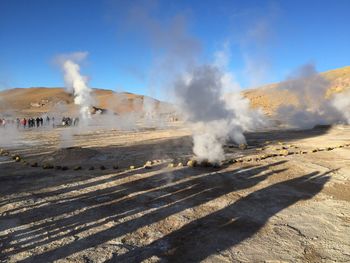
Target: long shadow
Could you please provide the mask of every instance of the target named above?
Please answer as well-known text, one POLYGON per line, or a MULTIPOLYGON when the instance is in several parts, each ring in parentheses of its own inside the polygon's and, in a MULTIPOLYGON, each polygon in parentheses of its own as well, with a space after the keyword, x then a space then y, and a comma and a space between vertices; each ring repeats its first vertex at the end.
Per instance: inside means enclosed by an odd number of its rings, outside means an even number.
MULTIPOLYGON (((160 174, 122 185, 122 191, 118 191, 118 186, 112 190, 94 192, 74 201, 76 204, 70 203, 46 207, 44 211, 36 210, 25 216, 22 224, 29 223, 35 215, 47 214, 34 219, 38 221, 48 217, 47 211, 55 210, 55 214, 64 214, 72 212, 71 209, 77 205, 92 207, 81 213, 56 220, 52 222, 40 224, 29 229, 16 231, 7 239, 2 241, 6 248, 11 247, 11 241, 19 241, 11 252, 4 254, 4 258, 17 253, 29 250, 38 246, 45 245, 68 236, 73 236, 108 222, 113 222, 140 213, 144 213, 135 218, 111 227, 110 228, 80 239, 74 242, 24 260, 24 262, 34 262, 51 261, 59 259, 88 248, 96 246, 107 241, 134 231, 140 228, 154 223, 186 209, 194 207, 231 192, 251 187, 264 180, 274 172, 265 172, 271 165, 253 168, 248 171, 237 174, 238 170, 231 172, 215 172, 204 175, 204 169, 177 171, 173 174, 169 185, 169 174, 160 174), (97 206, 93 206, 96 202, 96 197, 101 195, 115 201, 107 201, 97 206), (37 238, 45 233, 49 233, 50 239, 37 238), (23 236, 27 238, 25 242, 20 240, 23 236)), ((281 164, 277 163, 271 166, 281 164)))
MULTIPOLYGON (((88 165, 83 168, 86 172, 73 172, 71 169, 79 163, 72 164, 58 163, 53 163, 53 165, 66 165, 70 167, 70 171, 63 171, 48 170, 42 171, 41 168, 35 168, 28 166, 23 166, 18 163, 9 163, 0 168, 0 180, 3 184, 0 190, 0 197, 5 195, 18 194, 22 192, 29 192, 39 191, 46 188, 69 184, 82 180, 88 176, 96 177, 101 175, 105 175, 107 172, 112 173, 111 169, 114 164, 118 164, 121 169, 126 169, 131 165, 138 167, 142 167, 150 158, 157 159, 161 159, 165 157, 176 159, 181 157, 183 159, 192 154, 192 142, 189 136, 185 136, 174 139, 166 139, 158 142, 153 140, 143 144, 124 146, 94 147, 90 149, 95 150, 101 154, 111 155, 114 157, 105 161, 95 160, 96 161, 84 160, 80 161, 88 161, 88 165), (110 169, 100 173, 96 171, 101 164, 110 169), (86 170, 91 166, 98 168, 93 172, 86 170), (15 181, 17 187, 12 187, 15 181), (17 170, 20 165, 20 174, 17 170)), ((39 160, 45 160, 46 157, 50 157, 52 153, 39 154, 38 157, 29 159, 30 163, 38 162, 40 166, 43 163, 39 160)), ((138 173, 149 172, 148 170, 138 170, 138 173)), ((26 159, 25 154, 22 158, 26 159)), ((136 172, 130 172, 131 175, 136 172)), ((5 199, 2 204, 6 201, 5 199)))
POLYGON ((127 253, 120 256, 115 256, 108 262, 140 262, 152 256, 157 256, 163 260, 169 262, 200 262, 211 255, 230 248, 251 237, 259 231, 271 217, 301 200, 305 200, 311 198, 321 191, 324 185, 329 179, 328 173, 320 174, 317 171, 309 174, 293 179, 274 184, 253 193, 222 209, 202 218, 196 220, 152 243, 147 246, 135 249, 127 253))
MULTIPOLYGON (((42 199, 64 194, 73 191, 78 191, 88 187, 92 187, 113 182, 137 175, 149 172, 149 170, 143 169, 138 169, 134 170, 116 171, 112 172, 111 170, 107 171, 98 171, 93 173, 89 173, 89 171, 82 172, 73 175, 70 173, 67 175, 71 178, 67 181, 64 181, 65 184, 71 184, 73 185, 51 191, 42 191, 40 189, 31 193, 33 197, 42 199), (91 179, 94 178, 95 180, 84 182, 87 180, 91 179), (106 179, 105 176, 109 176, 106 179)), ((0 206, 6 204, 6 205, 28 199, 28 197, 18 197, 16 198, 5 199, 0 202, 0 206)), ((46 178, 53 177, 57 176, 57 173, 53 172, 41 176, 46 178)), ((20 209, 26 208, 26 209, 35 207, 39 205, 39 203, 34 203, 36 204, 25 206, 21 206, 20 209)), ((156 171, 162 167, 159 166, 154 166, 152 171, 156 171)), ((7 210, 7 213, 12 213, 19 209, 17 209, 13 209, 11 210, 7 210)), ((41 206, 44 203, 40 203, 41 206)))
MULTIPOLYGON (((92 147, 91 149, 106 154, 115 154, 115 160, 120 162, 120 167, 125 168, 130 165, 141 166, 152 157, 155 159, 166 157, 180 160, 192 155, 192 140, 190 136, 183 136, 176 138, 170 138, 158 141, 156 140, 151 140, 135 145, 122 146, 92 147)), ((18 164, 9 164, 8 167, 1 168, 0 181, 5 183, 0 190, 0 195, 9 195, 14 193, 18 194, 22 191, 38 191, 50 187, 57 187, 69 183, 73 183, 82 179, 75 176, 63 176, 65 173, 53 171, 48 171, 44 174, 36 168, 27 167, 23 169, 23 173, 19 174, 15 172, 16 168, 18 164), (50 176, 50 180, 45 180, 46 176, 50 176), (13 181, 16 181, 16 187, 13 187, 13 181)), ((312 137, 319 136, 327 132, 328 128, 299 131, 301 130, 287 130, 251 132, 246 134, 248 144, 259 147, 266 141, 277 141, 275 140, 287 141, 312 137)), ((91 162, 91 165, 97 165, 106 164, 100 161, 96 161, 95 163, 91 162)), ((41 154, 39 159, 45 159, 44 156, 50 156, 50 154, 41 154)), ((84 175, 91 174, 87 170, 84 175)), ((98 176, 98 173, 93 173, 93 176, 98 176)), ((249 152, 245 152, 242 154, 249 154, 249 152)), ((104 171, 101 175, 107 174, 104 171)), ((86 169, 89 167, 83 167, 86 169)))
POLYGON ((266 131, 249 132, 245 134, 249 146, 250 145, 255 145, 259 146, 263 145, 267 141, 279 141, 286 142, 314 137, 320 136, 327 133, 331 127, 326 126, 326 127, 310 129, 305 130, 291 129, 268 130, 266 131))

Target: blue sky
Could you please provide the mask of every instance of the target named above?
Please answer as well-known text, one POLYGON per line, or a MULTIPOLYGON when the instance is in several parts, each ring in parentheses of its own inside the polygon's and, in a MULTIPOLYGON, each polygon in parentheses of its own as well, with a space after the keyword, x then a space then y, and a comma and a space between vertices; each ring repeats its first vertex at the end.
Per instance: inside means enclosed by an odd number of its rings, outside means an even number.
MULTIPOLYGON (((54 87, 63 86, 63 76, 53 62, 55 56, 65 53, 84 51, 90 53, 82 68, 82 73, 90 78, 89 84, 93 87, 127 91, 149 95, 153 78, 158 78, 156 63, 170 52, 172 56, 179 56, 174 64, 186 57, 193 56, 199 64, 212 61, 215 51, 220 50, 225 43, 229 43, 231 55, 229 67, 242 87, 246 87, 283 80, 292 71, 303 64, 312 62, 320 72, 350 64, 350 0, 322 0, 264 1, 260 0, 232 1, 182 1, 168 0, 150 1, 36 0, 0 0, 0 88, 42 86, 54 87), (179 52, 177 44, 182 45, 179 52), (193 45, 187 49, 186 44, 193 45)), ((160 79, 163 71, 159 71, 160 79)))

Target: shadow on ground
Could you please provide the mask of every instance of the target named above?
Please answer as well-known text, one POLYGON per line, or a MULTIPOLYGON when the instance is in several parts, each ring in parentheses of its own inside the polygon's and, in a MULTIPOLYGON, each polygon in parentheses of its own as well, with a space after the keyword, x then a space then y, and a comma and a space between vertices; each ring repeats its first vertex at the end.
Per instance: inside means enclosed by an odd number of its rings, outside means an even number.
MULTIPOLYGON (((132 235, 141 228, 153 226, 152 230, 157 230, 157 224, 170 216, 177 215, 221 197, 246 189, 253 188, 274 174, 285 171, 277 167, 284 162, 276 162, 268 165, 258 165, 244 168, 236 166, 227 170, 198 168, 194 169, 186 168, 167 170, 156 168, 150 171, 145 169, 126 171, 90 171, 66 172, 53 170, 42 172, 41 168, 27 168, 20 172, 13 172, 17 164, 7 164, 5 171, 12 171, 0 175, 2 186, 0 191, 1 197, 24 192, 24 196, 2 198, 0 205, 6 205, 29 200, 28 204, 10 210, 0 216, 0 231, 7 234, 0 235, 0 260, 4 262, 14 258, 22 252, 31 255, 20 262, 49 262, 67 257, 87 249, 96 247, 108 241, 132 235), (60 189, 47 190, 55 187, 60 189)), ((258 190, 251 190, 247 196, 237 198, 222 209, 213 210, 209 214, 187 222, 180 228, 163 232, 162 236, 142 245, 129 246, 127 252, 120 255, 116 253, 110 262, 138 262, 153 256, 173 262, 198 262, 213 254, 238 244, 258 232, 272 216, 301 200, 309 199, 321 191, 328 178, 327 174, 315 172, 289 180, 277 183, 258 190)), ((128 147, 112 147, 99 151, 117 151, 121 156, 126 154, 125 159, 136 159, 143 164, 149 157, 167 154, 174 158, 190 153, 192 144, 189 137, 178 138, 128 147)), ((327 131, 323 129, 304 133, 295 131, 261 133, 248 134, 248 142, 259 144, 266 140, 290 140, 321 135, 327 131)))
MULTIPOLYGON (((6 235, 0 237, 1 249, 1 260, 5 261, 19 253, 33 251, 40 247, 47 247, 21 262, 47 262, 65 258, 75 253, 133 233, 141 228, 153 225, 164 219, 228 194, 253 187, 276 173, 283 172, 283 169, 269 170, 274 166, 278 167, 283 161, 268 165, 251 167, 245 170, 238 169, 228 172, 216 170, 182 168, 172 172, 155 172, 149 176, 138 178, 132 181, 118 184, 118 177, 109 178, 108 184, 85 192, 86 184, 74 186, 75 194, 61 199, 59 192, 47 192, 45 196, 57 196, 57 200, 30 207, 13 215, 1 216, 0 222, 17 222, 17 228, 6 235), (96 229, 109 223, 109 228, 96 229), (60 242, 64 240, 71 240, 68 242, 60 242)), ((241 198, 224 208, 186 224, 181 228, 164 234, 165 236, 141 247, 136 246, 125 254, 113 258, 110 262, 138 262, 153 255, 173 261, 184 262, 194 262, 199 261, 216 252, 230 247, 255 234, 273 215, 299 201, 311 198, 321 190, 329 177, 316 173, 275 184, 251 193, 246 197, 241 198), (307 189, 307 191, 301 191, 297 189, 307 189)), ((1 231, 9 230, 11 226, 2 223, 1 231)), ((96 181, 94 187, 102 182, 96 181)))

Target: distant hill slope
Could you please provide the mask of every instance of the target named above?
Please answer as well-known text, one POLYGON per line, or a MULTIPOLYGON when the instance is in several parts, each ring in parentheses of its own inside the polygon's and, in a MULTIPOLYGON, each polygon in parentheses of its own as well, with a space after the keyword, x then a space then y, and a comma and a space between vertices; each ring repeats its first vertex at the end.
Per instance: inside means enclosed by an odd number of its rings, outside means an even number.
MULTIPOLYGON (((25 116, 55 111, 62 112, 66 112, 70 114, 77 114, 78 108, 74 103, 74 99, 73 95, 69 94, 62 88, 50 88, 38 87, 36 88, 18 88, 6 90, 0 92, 0 113, 13 113, 25 116)), ((161 112, 169 112, 174 110, 171 104, 140 95, 129 93, 118 93, 110 90, 98 89, 94 89, 93 92, 96 99, 94 106, 111 110, 116 113, 121 113, 134 111, 138 111, 150 104, 161 112)), ((252 107, 257 108, 262 108, 265 113, 272 115, 280 105, 297 104, 297 100, 291 93, 286 90, 278 89, 284 82, 267 85, 253 89, 243 91, 243 95, 250 99, 252 107)), ((350 88, 350 66, 328 71, 320 74, 331 83, 327 91, 326 97, 330 97, 333 93, 339 93, 350 88)))
MULTIPOLYGON (((284 83, 275 83, 252 89, 250 89, 243 92, 244 96, 250 99, 251 105, 255 108, 262 108, 264 112, 272 116, 280 105, 285 105, 290 104, 297 105, 297 99, 291 93, 286 90, 278 89, 284 83)), ((345 67, 321 73, 319 74, 331 83, 327 91, 326 97, 330 97, 332 94, 339 93, 346 90, 346 89, 350 89, 350 66, 345 67)))
MULTIPOLYGON (((57 112, 69 114, 77 114, 78 108, 74 103, 74 96, 66 92, 64 88, 56 88, 36 87, 34 88, 17 88, 5 90, 0 93, 0 113, 4 113, 28 116, 37 114, 41 114, 49 112, 57 112)), ((158 111, 171 111, 171 105, 165 102, 160 101, 146 96, 129 93, 118 93, 110 90, 98 89, 93 89, 93 96, 95 100, 94 106, 101 108, 107 109, 116 113, 122 113, 134 111, 141 111, 145 105, 145 107, 153 107, 158 111)))

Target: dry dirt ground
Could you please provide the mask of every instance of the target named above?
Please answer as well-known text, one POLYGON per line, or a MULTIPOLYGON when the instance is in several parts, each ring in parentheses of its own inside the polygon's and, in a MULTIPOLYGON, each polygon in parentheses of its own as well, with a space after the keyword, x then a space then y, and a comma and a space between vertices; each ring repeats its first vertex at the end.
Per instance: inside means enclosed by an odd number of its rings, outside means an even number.
POLYGON ((21 132, 22 139, 0 156, 0 262, 7 262, 238 262, 350 262, 350 127, 339 126, 306 131, 270 131, 247 134, 249 149, 241 150, 231 143, 225 146, 228 161, 221 168, 177 166, 179 162, 185 163, 191 155, 191 140, 188 130, 178 127, 160 130, 143 130, 128 132, 109 130, 97 130, 78 135, 71 129, 37 130, 21 132), (143 169, 143 163, 153 160, 151 169, 143 169), (17 154, 21 157, 16 163, 11 156, 17 154), (62 142, 60 138, 68 138, 73 141, 62 142), (169 162, 176 167, 168 167, 169 162))

